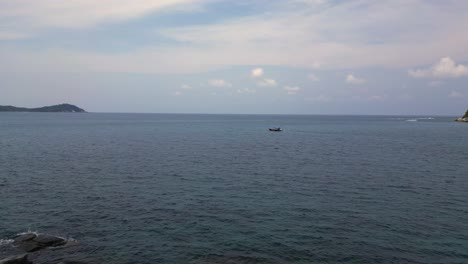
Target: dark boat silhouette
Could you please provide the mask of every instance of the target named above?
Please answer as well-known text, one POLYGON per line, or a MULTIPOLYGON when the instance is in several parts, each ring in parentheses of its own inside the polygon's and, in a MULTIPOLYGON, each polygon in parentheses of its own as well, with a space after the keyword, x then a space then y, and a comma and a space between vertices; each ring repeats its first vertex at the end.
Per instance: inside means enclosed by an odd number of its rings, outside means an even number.
POLYGON ((283 130, 279 127, 275 128, 269 128, 269 131, 277 132, 281 132, 283 130))

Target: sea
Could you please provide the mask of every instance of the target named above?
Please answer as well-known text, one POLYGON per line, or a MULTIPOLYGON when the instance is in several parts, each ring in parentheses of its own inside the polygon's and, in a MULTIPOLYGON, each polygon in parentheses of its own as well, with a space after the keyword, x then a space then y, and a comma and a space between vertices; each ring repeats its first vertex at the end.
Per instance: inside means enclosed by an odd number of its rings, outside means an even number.
POLYGON ((42 250, 30 256, 34 263, 58 263, 65 260, 85 263, 200 264, 225 263, 229 264, 394 263, 468 263, 468 124, 453 122, 454 117, 434 116, 360 116, 152 114, 59 113, 0 113, 0 259, 18 253, 11 239, 20 233, 31 232, 59 236, 76 242, 72 247, 42 250), (268 127, 281 127, 283 132, 269 132, 268 127))

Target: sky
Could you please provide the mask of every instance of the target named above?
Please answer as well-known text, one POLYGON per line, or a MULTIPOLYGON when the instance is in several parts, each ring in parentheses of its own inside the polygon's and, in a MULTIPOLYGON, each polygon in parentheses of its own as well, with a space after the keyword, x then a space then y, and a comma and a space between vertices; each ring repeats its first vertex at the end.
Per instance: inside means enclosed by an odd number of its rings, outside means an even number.
POLYGON ((468 107, 468 1, 452 0, 216 0, 40 0, 0 0, 0 105, 33 107, 63 103, 72 103, 92 112, 292 114, 461 115, 468 107))

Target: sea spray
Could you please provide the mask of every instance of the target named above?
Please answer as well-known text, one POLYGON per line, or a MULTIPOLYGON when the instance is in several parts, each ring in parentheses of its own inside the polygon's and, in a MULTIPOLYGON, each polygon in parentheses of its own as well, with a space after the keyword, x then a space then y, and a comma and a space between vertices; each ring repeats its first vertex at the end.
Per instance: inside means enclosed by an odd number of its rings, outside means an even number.
POLYGON ((14 241, 15 240, 9 239, 0 239, 0 246, 12 244, 14 241))

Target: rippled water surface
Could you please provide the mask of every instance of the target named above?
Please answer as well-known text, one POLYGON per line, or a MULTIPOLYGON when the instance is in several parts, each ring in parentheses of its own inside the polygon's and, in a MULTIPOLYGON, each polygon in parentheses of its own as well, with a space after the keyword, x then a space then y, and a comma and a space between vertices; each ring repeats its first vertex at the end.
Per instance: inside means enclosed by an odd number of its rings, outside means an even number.
POLYGON ((450 117, 421 118, 417 117, 286 116, 210 115, 0 113, 0 258, 7 254, 12 246, 7 240, 17 233, 29 230, 70 237, 79 241, 81 246, 67 252, 74 258, 92 263, 286 263, 468 263, 468 124, 452 122, 450 117), (267 127, 282 126, 284 132, 269 132, 267 127))

